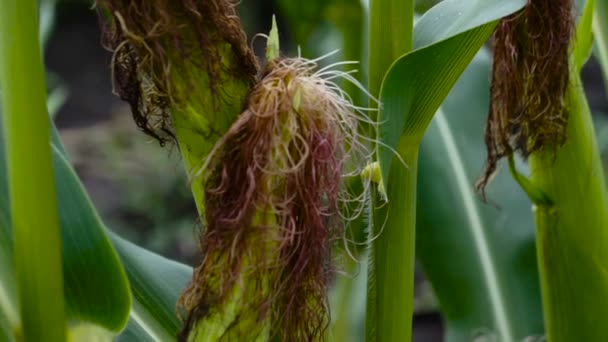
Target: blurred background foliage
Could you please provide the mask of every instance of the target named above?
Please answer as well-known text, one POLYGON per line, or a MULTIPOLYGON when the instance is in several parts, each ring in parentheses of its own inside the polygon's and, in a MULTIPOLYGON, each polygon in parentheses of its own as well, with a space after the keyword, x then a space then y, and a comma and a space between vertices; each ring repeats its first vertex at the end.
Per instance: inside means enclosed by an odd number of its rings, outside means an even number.
MULTIPOLYGON (((444 112, 432 125, 422 146, 419 189, 419 219, 417 247, 421 264, 417 272, 415 296, 414 341, 439 341, 446 334, 455 340, 471 335, 471 325, 486 324, 494 313, 489 312, 482 265, 476 265, 475 224, 471 224, 471 213, 463 203, 473 201, 473 211, 478 217, 501 283, 510 315, 521 319, 513 323, 524 335, 542 334, 542 318, 536 314, 540 305, 534 256, 533 223, 528 202, 504 170, 490 190, 490 198, 495 204, 485 204, 474 194, 464 194, 454 174, 453 153, 457 152, 465 180, 470 186, 482 170, 485 153, 482 138, 487 105, 490 55, 486 49, 477 56, 444 105, 444 112), (444 310, 446 325, 439 313, 439 302, 444 310)), ((42 0, 41 5, 41 31, 49 37, 45 52, 45 63, 49 72, 50 106, 57 108, 55 120, 68 153, 78 174, 103 218, 118 234, 139 245, 172 259, 194 266, 198 262, 197 239, 198 220, 177 147, 160 148, 157 143, 138 132, 130 117, 129 106, 112 95, 109 68, 111 55, 101 47, 97 20, 89 0, 42 0)), ((366 73, 365 13, 368 3, 357 0, 241 0, 239 10, 248 36, 268 32, 273 14, 277 14, 284 53, 312 58, 340 49, 328 62, 340 60, 359 60, 357 78, 365 83, 366 73)), ((338 281, 332 293, 333 314, 338 317, 332 330, 336 341, 355 341, 363 336, 365 296, 365 255, 358 255, 362 262, 345 265, 346 280, 338 281)), ((598 64, 592 59, 583 70, 583 78, 591 108, 596 115, 596 126, 606 165, 608 165, 608 93, 603 85, 598 64)), ((439 1, 434 0, 419 0, 415 9, 421 14, 439 1)), ((258 55, 263 55, 264 39, 253 39, 251 44, 258 55)), ((366 98, 349 86, 345 85, 356 102, 365 105, 366 98)), ((492 333, 479 326, 478 336, 491 339, 492 333)))

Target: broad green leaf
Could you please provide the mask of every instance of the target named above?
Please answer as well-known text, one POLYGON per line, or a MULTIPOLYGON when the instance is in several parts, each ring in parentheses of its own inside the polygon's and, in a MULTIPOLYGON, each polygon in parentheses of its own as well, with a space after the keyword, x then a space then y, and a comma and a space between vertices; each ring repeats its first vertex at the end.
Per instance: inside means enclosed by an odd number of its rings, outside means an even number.
POLYGON ((3 314, 4 313, 0 312, 0 341, 10 342, 14 342, 15 338, 13 334, 12 335, 12 330, 11 325, 8 320, 3 314))
MULTIPOLYGON (((70 310, 73 321, 83 321, 88 316, 88 321, 108 326, 108 322, 119 321, 116 317, 125 319, 116 309, 125 312, 125 305, 121 305, 117 298, 112 299, 112 294, 126 284, 123 273, 110 273, 107 265, 103 268, 103 251, 108 241, 107 232, 85 193, 78 179, 64 155, 59 150, 63 148, 58 138, 57 131, 52 130, 56 177, 58 185, 58 197, 68 199, 59 201, 63 231, 65 226, 76 227, 63 234, 63 239, 71 242, 66 249, 65 257, 78 260, 65 260, 66 277, 74 273, 73 268, 79 268, 79 278, 89 278, 65 282, 70 285, 70 289, 66 289, 66 295, 76 308, 70 310), (97 231, 100 247, 86 248, 87 236, 97 231), (95 256, 94 263, 86 262, 95 256), (113 301, 115 308, 108 307, 113 301), (83 286, 84 282, 89 285, 88 289, 83 286), (109 317, 103 317, 104 311, 109 317), (83 271, 83 265, 88 266, 83 271), (79 294, 84 297, 75 297, 79 294), (91 312, 86 312, 87 307, 91 312)), ((131 322, 120 337, 121 341, 140 341, 143 331, 149 340, 174 340, 180 325, 175 312, 177 298, 191 277, 192 270, 187 266, 171 261, 130 243, 113 234, 108 234, 123 264, 130 283, 133 302, 131 312, 131 322), (128 336, 139 336, 133 340, 128 336)), ((9 218, 5 209, 7 201, 2 201, 0 208, 0 222, 8 222, 9 218)), ((11 279, 11 273, 2 267, 1 271, 0 285, 5 285, 7 279, 11 279)), ((0 158, 0 185, 5 181, 4 166, 4 158, 0 158)), ((10 241, 10 230, 3 229, 0 241, 10 241)), ((105 256, 106 262, 117 263, 116 254, 105 256)), ((4 196, 4 188, 0 187, 0 196, 4 196)), ((6 252, 9 248, 1 248, 0 253, 6 252)), ((0 262, 11 259, 7 252, 8 259, 2 258, 0 262)), ((127 301, 126 312, 130 311, 127 301)))
MULTIPOLYGON (((191 268, 150 252, 129 242, 106 230, 121 260, 129 280, 132 295, 131 322, 121 336, 121 340, 128 341, 129 336, 141 336, 144 332, 148 338, 159 341, 171 340, 175 338, 180 326, 176 313, 176 303, 178 297, 192 276, 191 268)), ((72 196, 76 198, 78 202, 89 203, 89 200, 73 171, 68 171, 73 185, 72 196)), ((86 208, 82 207, 82 213, 90 217, 96 217, 96 229, 105 229, 103 224, 92 206, 88 205, 86 208)), ((57 131, 53 129, 52 134, 54 146, 63 147, 58 137, 57 131)))
POLYGON ((123 268, 104 231, 88 197, 84 193, 82 187, 69 163, 57 148, 53 147, 54 167, 56 175, 57 192, 64 247, 65 293, 70 315, 75 319, 98 324, 114 331, 120 331, 125 326, 130 306, 130 297, 128 291, 128 285, 123 268))
POLYGON ((381 87, 377 153, 381 176, 380 183, 386 190, 387 204, 374 203, 372 235, 374 239, 370 262, 370 273, 366 333, 369 341, 410 340, 409 333, 395 318, 408 322, 411 314, 411 304, 414 249, 416 214, 416 193, 419 144, 426 129, 437 110, 461 74, 491 34, 499 18, 511 14, 525 5, 525 1, 513 1, 506 5, 500 0, 486 1, 456 1, 446 0, 428 11, 414 26, 414 51, 399 58, 386 73, 381 87), (397 154, 399 163, 393 161, 397 154))
POLYGON ((382 84, 380 99, 383 105, 379 118, 380 126, 378 132, 378 158, 383 181, 387 181, 394 152, 402 138, 412 145, 418 144, 433 116, 462 72, 491 34, 498 20, 522 8, 527 3, 523 0, 510 1, 494 0, 445 0, 428 11, 417 23, 414 29, 414 51, 398 59, 389 70, 382 84))
POLYGON ((8 336, 12 336, 12 329, 19 324, 17 296, 16 295, 16 284, 14 275, 13 258, 12 252, 13 246, 11 224, 10 211, 7 206, 9 199, 5 159, 5 151, 2 144, 3 131, 2 111, 0 108, 0 337, 4 340, 4 335, 8 336))
POLYGON ((417 223, 417 256, 434 289, 447 324, 446 341, 472 341, 476 333, 496 336, 501 341, 521 341, 527 336, 543 334, 543 326, 534 243, 534 223, 529 201, 505 169, 496 177, 488 188, 488 196, 496 205, 483 203, 474 192, 473 185, 485 162, 484 127, 488 109, 490 57, 483 49, 467 69, 442 106, 444 113, 439 112, 428 128, 422 143, 419 167, 417 223))
POLYGON ((436 43, 446 39, 460 34, 466 31, 474 29, 496 21, 521 9, 528 2, 524 0, 512 0, 508 1, 494 0, 444 0, 424 14, 417 23, 414 32, 414 49, 416 50, 436 43))
POLYGON ((277 4, 284 16, 288 19, 289 27, 293 33, 296 43, 300 44, 304 43, 318 25, 323 18, 323 13, 330 1, 324 0, 294 1, 288 0, 277 1, 277 4))
MULTIPOLYGON (((68 318, 73 325, 82 322, 94 323, 114 332, 121 331, 127 321, 130 305, 130 297, 125 273, 105 233, 98 224, 100 218, 90 214, 92 208, 88 198, 75 196, 74 190, 83 191, 68 163, 58 150, 53 146, 53 157, 58 203, 60 204, 59 213, 63 246, 64 291, 67 304, 68 318)), ((0 213, 2 253, 6 253, 0 262, 10 262, 12 253, 9 201, 6 197, 6 187, 2 186, 0 192, 0 213)), ((7 298, 16 299, 16 289, 14 284, 13 267, 3 267, 0 282, 0 287, 6 289, 7 298)), ((0 182, 5 184, 6 180, 4 152, 0 152, 0 182)), ((4 135, 0 132, 0 146, 4 135)))
POLYGON ((110 237, 122 260, 128 275, 134 301, 131 316, 133 323, 129 325, 127 330, 122 336, 121 340, 127 341, 128 336, 145 332, 151 337, 158 341, 167 341, 175 338, 181 326, 176 314, 176 303, 180 294, 192 277, 192 269, 188 267, 155 254, 135 245, 111 233, 110 237))
POLYGON ((574 58, 576 66, 576 69, 580 71, 590 56, 593 45, 593 36, 592 27, 594 18, 593 17, 595 9, 596 0, 588 0, 583 12, 583 14, 578 24, 578 27, 576 33, 576 49, 574 49, 574 58))

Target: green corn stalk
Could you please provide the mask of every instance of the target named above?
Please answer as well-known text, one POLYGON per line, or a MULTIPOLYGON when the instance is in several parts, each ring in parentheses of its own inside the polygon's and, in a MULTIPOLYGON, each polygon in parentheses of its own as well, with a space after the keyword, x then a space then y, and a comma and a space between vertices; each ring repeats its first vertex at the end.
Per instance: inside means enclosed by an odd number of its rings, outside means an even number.
MULTIPOLYGON (((372 195, 372 218, 373 228, 370 232, 374 239, 370 250, 369 261, 368 297, 366 325, 366 340, 371 341, 409 341, 411 337, 411 321, 413 306, 416 196, 418 144, 409 144, 405 141, 396 149, 408 166, 394 162, 387 185, 390 206, 382 205, 377 192, 372 195)), ((370 4, 369 69, 369 89, 373 96, 379 97, 382 80, 391 65, 397 58, 411 50, 413 45, 414 0, 372 0, 370 4)))
MULTIPOLYGON (((386 189, 387 202, 380 200, 373 204, 373 221, 371 257, 369 268, 366 335, 367 341, 408 341, 411 337, 412 302, 416 196, 416 174, 418 151, 421 140, 434 115, 458 78, 491 34, 500 18, 514 13, 525 5, 524 1, 503 2, 496 0, 480 2, 476 1, 450 0, 442 2, 426 13, 417 23, 414 30, 413 51, 398 58, 383 77, 380 95, 381 107, 379 118, 377 155, 378 167, 369 175, 373 181, 381 183, 377 190, 386 189)), ((380 21, 386 28, 381 31, 374 29, 374 17, 380 18, 372 3, 372 33, 388 35, 403 21, 401 13, 389 7, 384 11, 395 15, 395 22, 391 22, 390 17, 380 21)), ((374 39, 377 35, 371 34, 370 81, 372 93, 376 92, 380 77, 374 70, 374 39)), ((393 51, 399 44, 385 46, 386 51, 393 51)), ((391 63, 390 59, 376 59, 380 63, 391 63)))
POLYGON ((530 159, 532 179, 526 190, 530 194, 530 187, 537 187, 530 197, 535 204, 534 210, 536 219, 537 248, 547 341, 600 341, 608 337, 608 327, 603 323, 608 314, 608 261, 608 201, 598 145, 595 137, 592 119, 580 78, 580 70, 591 50, 591 20, 595 1, 590 0, 579 25, 574 53, 570 60, 571 81, 566 95, 569 111, 566 143, 560 147, 532 154, 530 159), (550 201, 539 199, 538 193, 543 193, 550 201))
POLYGON ((15 334, 21 341, 64 341, 66 337, 66 328, 60 232, 50 145, 49 122, 46 106, 46 88, 40 48, 38 41, 37 2, 33 0, 1 0, 0 6, 0 84, 2 88, 3 108, 4 112, 10 195, 14 238, 14 258, 19 297, 20 323, 16 317, 9 317, 13 326, 17 325, 15 334))

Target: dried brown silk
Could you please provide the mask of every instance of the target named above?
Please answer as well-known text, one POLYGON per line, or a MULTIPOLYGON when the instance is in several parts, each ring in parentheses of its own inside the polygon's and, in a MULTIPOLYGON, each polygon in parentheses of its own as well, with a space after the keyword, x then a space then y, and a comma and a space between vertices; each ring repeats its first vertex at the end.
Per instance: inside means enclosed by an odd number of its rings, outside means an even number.
POLYGON ((568 108, 564 98, 569 84, 569 44, 573 33, 574 21, 572 12, 573 0, 529 0, 528 5, 521 11, 500 21, 493 37, 494 57, 491 86, 490 112, 487 123, 485 139, 487 150, 487 160, 485 173, 475 185, 485 198, 485 188, 497 168, 498 161, 519 151, 525 159, 532 153, 546 149, 556 149, 565 142, 568 117, 568 108))
MULTIPOLYGON (((213 93, 220 91, 222 85, 220 74, 224 72, 247 79, 251 86, 255 83, 258 70, 257 61, 247 45, 246 38, 231 0, 184 0, 180 1, 164 0, 100 0, 97 7, 103 32, 102 44, 114 53, 112 71, 115 93, 130 104, 133 117, 137 125, 147 134, 155 138, 162 144, 175 138, 170 118, 169 109, 180 105, 190 96, 198 96, 188 92, 179 94, 173 90, 170 72, 177 72, 181 74, 184 81, 195 85, 197 81, 190 75, 201 75, 178 69, 181 61, 187 60, 206 73, 213 93), (238 61, 228 70, 223 70, 222 56, 218 50, 227 43, 238 61)), ((198 89, 194 86, 183 89, 198 89)))
POLYGON ((343 166, 350 153, 344 148, 349 145, 349 132, 357 132, 357 120, 348 113, 347 103, 335 93, 329 90, 321 79, 313 75, 314 63, 300 59, 282 59, 270 65, 265 75, 249 96, 247 108, 218 144, 219 148, 212 157, 205 188, 207 226, 201 237, 204 257, 202 263, 195 271, 194 280, 181 300, 191 314, 185 331, 191 330, 199 319, 209 315, 229 299, 235 285, 245 277, 242 296, 246 302, 237 303, 239 313, 231 328, 250 329, 248 337, 261 332, 260 328, 269 323, 271 337, 284 341, 322 341, 328 324, 327 289, 332 270, 330 253, 333 245, 342 235, 338 204, 343 166), (256 324, 241 324, 237 318, 250 316, 253 311, 256 324))

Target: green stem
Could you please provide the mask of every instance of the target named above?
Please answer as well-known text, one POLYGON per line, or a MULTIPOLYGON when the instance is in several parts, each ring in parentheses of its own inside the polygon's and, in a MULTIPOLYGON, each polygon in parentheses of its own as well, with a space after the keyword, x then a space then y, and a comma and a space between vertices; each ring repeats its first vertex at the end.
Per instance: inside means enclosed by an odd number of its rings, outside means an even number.
POLYGON ((373 95, 378 96, 380 91, 380 87, 385 74, 391 65, 398 57, 412 50, 413 42, 414 0, 370 0, 370 14, 369 69, 369 89, 373 95))
MULTIPOLYGON (((369 267, 366 327, 366 341, 411 341, 411 321, 413 313, 414 262, 415 248, 415 227, 418 142, 414 144, 406 143, 403 138, 397 150, 407 164, 407 168, 396 160, 391 167, 391 176, 386 185, 388 203, 384 203, 376 191, 372 196, 372 229, 370 229, 372 241, 369 259, 369 267)), ((372 94, 378 98, 383 78, 391 64, 400 56, 411 51, 413 44, 414 0, 370 0, 370 21, 369 88, 372 94)))
POLYGON ((567 95, 570 111, 566 144, 554 153, 551 149, 531 156, 532 178, 536 185, 552 199, 553 206, 540 206, 536 208, 537 250, 544 310, 547 340, 555 342, 566 341, 602 341, 608 336, 608 326, 603 323, 608 314, 608 260, 608 217, 606 211, 608 202, 599 150, 595 138, 592 120, 578 73, 572 72, 573 80, 567 95))
POLYGON ((23 341, 66 341, 66 326, 63 287, 61 243, 50 144, 49 123, 45 101, 46 91, 41 54, 38 41, 37 2, 33 0, 0 0, 0 81, 3 91, 3 98, 9 182, 14 238, 14 251, 16 275, 18 286, 21 321, 21 327, 14 327, 17 335, 21 335, 23 341))
POLYGON ((415 251, 416 194, 418 151, 419 144, 412 144, 403 140, 398 148, 398 152, 406 163, 407 167, 398 161, 391 164, 390 178, 386 187, 388 202, 387 204, 376 195, 373 204, 373 228, 372 233, 373 243, 370 255, 366 332, 366 341, 411 341, 411 323, 413 312, 414 269, 415 251))

